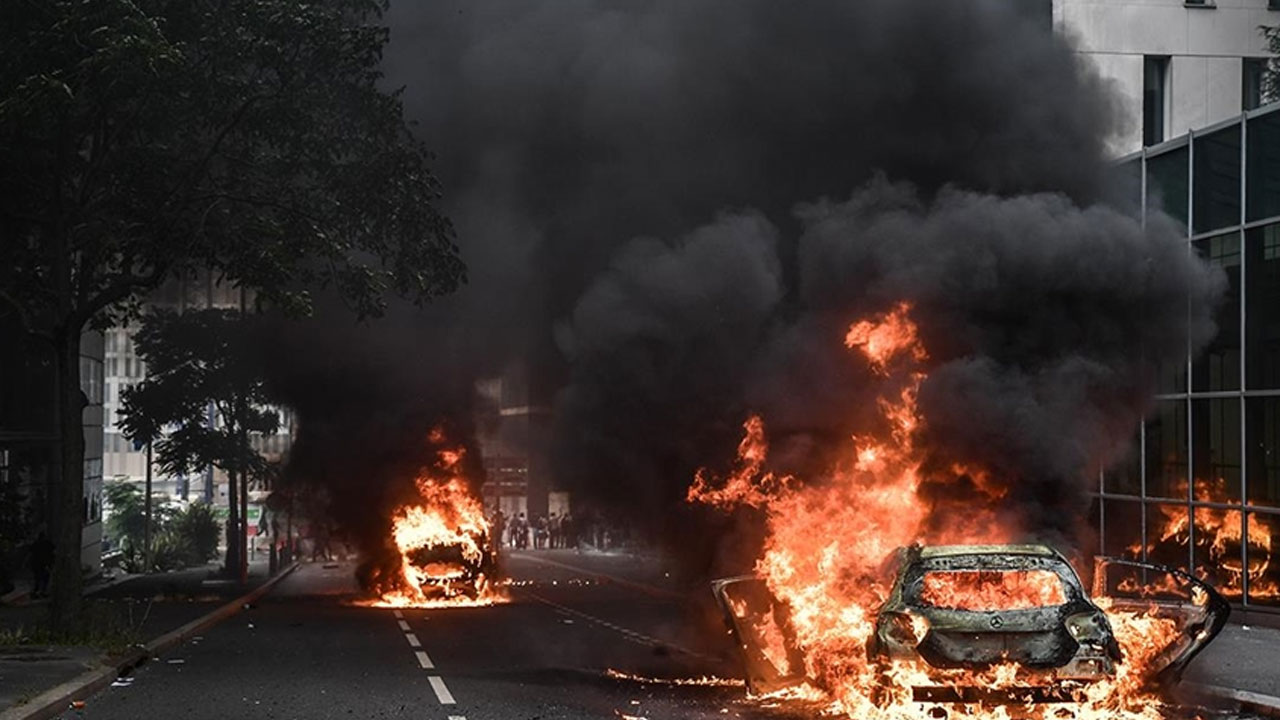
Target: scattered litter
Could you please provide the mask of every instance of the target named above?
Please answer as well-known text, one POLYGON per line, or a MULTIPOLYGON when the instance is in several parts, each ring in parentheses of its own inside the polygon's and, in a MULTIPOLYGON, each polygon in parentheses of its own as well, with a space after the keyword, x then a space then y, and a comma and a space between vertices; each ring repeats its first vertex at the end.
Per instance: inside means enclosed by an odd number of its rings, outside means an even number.
POLYGON ((70 705, 71 708, 77 710, 85 708, 85 700, 73 700, 70 705))
POLYGON ((1246 624, 1245 625, 1241 625, 1241 629, 1245 631, 1249 631, 1251 630, 1251 626, 1246 624))
POLYGON ((180 664, 184 664, 185 660, 181 658, 174 658, 167 660, 167 664, 175 665, 180 664))
POLYGON ((250 622, 247 624, 248 628, 252 629, 255 627, 254 624, 255 623, 250 622))

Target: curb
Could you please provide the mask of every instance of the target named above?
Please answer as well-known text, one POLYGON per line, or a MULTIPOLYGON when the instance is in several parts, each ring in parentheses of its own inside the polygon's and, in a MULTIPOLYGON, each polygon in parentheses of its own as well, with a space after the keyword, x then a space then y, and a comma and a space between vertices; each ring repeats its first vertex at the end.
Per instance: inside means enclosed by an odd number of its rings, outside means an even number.
POLYGON ((240 611, 266 594, 277 584, 299 567, 299 562, 294 562, 258 587, 203 616, 147 642, 135 650, 115 659, 108 665, 86 672, 75 678, 42 693, 27 703, 0 712, 0 720, 49 720, 66 711, 73 702, 82 700, 108 686, 124 673, 142 664, 152 657, 167 651, 240 611))
POLYGON ((1191 692, 1219 699, 1234 701, 1241 705, 1241 709, 1269 716, 1280 717, 1280 697, 1220 686, 1195 682, 1182 682, 1178 686, 1191 692))

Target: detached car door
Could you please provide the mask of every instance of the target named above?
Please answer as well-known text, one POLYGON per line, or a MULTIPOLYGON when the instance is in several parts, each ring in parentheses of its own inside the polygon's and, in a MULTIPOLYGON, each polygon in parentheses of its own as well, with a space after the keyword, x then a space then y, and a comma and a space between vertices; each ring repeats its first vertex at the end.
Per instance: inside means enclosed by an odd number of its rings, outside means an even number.
POLYGON ((1092 595, 1104 608, 1147 614, 1174 620, 1180 632, 1173 642, 1161 651, 1149 667, 1147 681, 1155 685, 1164 686, 1176 683, 1191 660, 1220 633, 1230 616, 1230 605, 1211 585, 1183 571, 1170 567, 1117 558, 1099 557, 1095 559, 1092 595))
POLYGON ((794 635, 786 619, 787 614, 774 598, 763 581, 756 577, 748 575, 716 580, 712 583, 712 589, 731 633, 741 652, 744 662, 748 689, 753 695, 766 694, 804 683, 803 655, 795 648, 794 635))

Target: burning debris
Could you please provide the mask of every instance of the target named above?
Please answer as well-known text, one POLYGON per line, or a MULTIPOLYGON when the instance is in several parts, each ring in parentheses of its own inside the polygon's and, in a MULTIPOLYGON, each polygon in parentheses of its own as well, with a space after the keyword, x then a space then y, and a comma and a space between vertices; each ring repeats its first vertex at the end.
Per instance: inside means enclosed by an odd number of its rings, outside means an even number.
POLYGON ((827 476, 804 483, 766 471, 767 448, 762 419, 750 418, 734 472, 720 482, 704 472, 696 476, 687 499, 720 507, 745 506, 762 511, 768 534, 754 570, 758 588, 741 579, 718 582, 715 587, 746 654, 749 681, 756 692, 773 693, 807 682, 827 695, 831 710, 861 718, 914 717, 920 703, 963 703, 972 717, 1008 717, 998 703, 1071 702, 1074 717, 1156 718, 1161 714, 1153 683, 1176 673, 1222 627, 1226 606, 1210 587, 1189 577, 1188 601, 1092 602, 1067 560, 1048 547, 1009 544, 1034 533, 1007 504, 1008 491, 979 466, 927 464, 931 455, 919 441, 929 424, 917 406, 927 356, 908 304, 897 304, 889 312, 851 326, 845 344, 859 352, 888 388, 878 402, 884 433, 855 436, 846 457, 827 476))
MULTIPOLYGON (((1200 560, 1196 568, 1196 575, 1215 578, 1221 593, 1228 598, 1238 600, 1244 595, 1246 581, 1252 599, 1280 600, 1280 584, 1268 576, 1273 561, 1272 548, 1274 533, 1270 519, 1262 514, 1248 517, 1247 532, 1242 510, 1229 507, 1241 503, 1227 490, 1224 478, 1196 480, 1194 486, 1195 507, 1190 509, 1183 505, 1158 505, 1160 516, 1145 550, 1140 540, 1127 549, 1130 558, 1146 557, 1178 564, 1186 563, 1188 546, 1194 544, 1194 556, 1200 560), (1245 566, 1242 551, 1247 544, 1249 561, 1245 566)), ((1177 497, 1188 497, 1188 483, 1184 480, 1174 486, 1172 493, 1177 497)))
MULTIPOLYGON (((464 448, 439 449, 435 463, 424 469, 414 481, 417 497, 399 507, 392 518, 389 542, 392 562, 373 567, 367 584, 380 596, 373 605, 397 607, 444 607, 493 604, 507 598, 494 584, 496 561, 491 529, 481 502, 461 473, 464 448)), ((442 430, 432 431, 431 443, 438 445, 444 440, 442 430)))

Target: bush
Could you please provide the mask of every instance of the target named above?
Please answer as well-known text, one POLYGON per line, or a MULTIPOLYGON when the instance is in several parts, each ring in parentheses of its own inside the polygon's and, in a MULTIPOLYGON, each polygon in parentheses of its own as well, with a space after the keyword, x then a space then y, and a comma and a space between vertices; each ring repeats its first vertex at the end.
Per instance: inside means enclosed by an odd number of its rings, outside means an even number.
POLYGON ((151 530, 151 566, 144 568, 145 518, 144 498, 141 490, 133 483, 112 483, 105 490, 110 510, 108 528, 121 552, 121 565, 128 573, 166 571, 205 563, 216 556, 221 526, 211 506, 201 503, 194 503, 179 511, 159 503, 153 504, 151 530))
POLYGON ((203 503, 192 503, 187 508, 174 514, 169 530, 187 565, 198 565, 206 563, 217 556, 219 539, 221 534, 221 524, 215 515, 212 507, 203 503))

